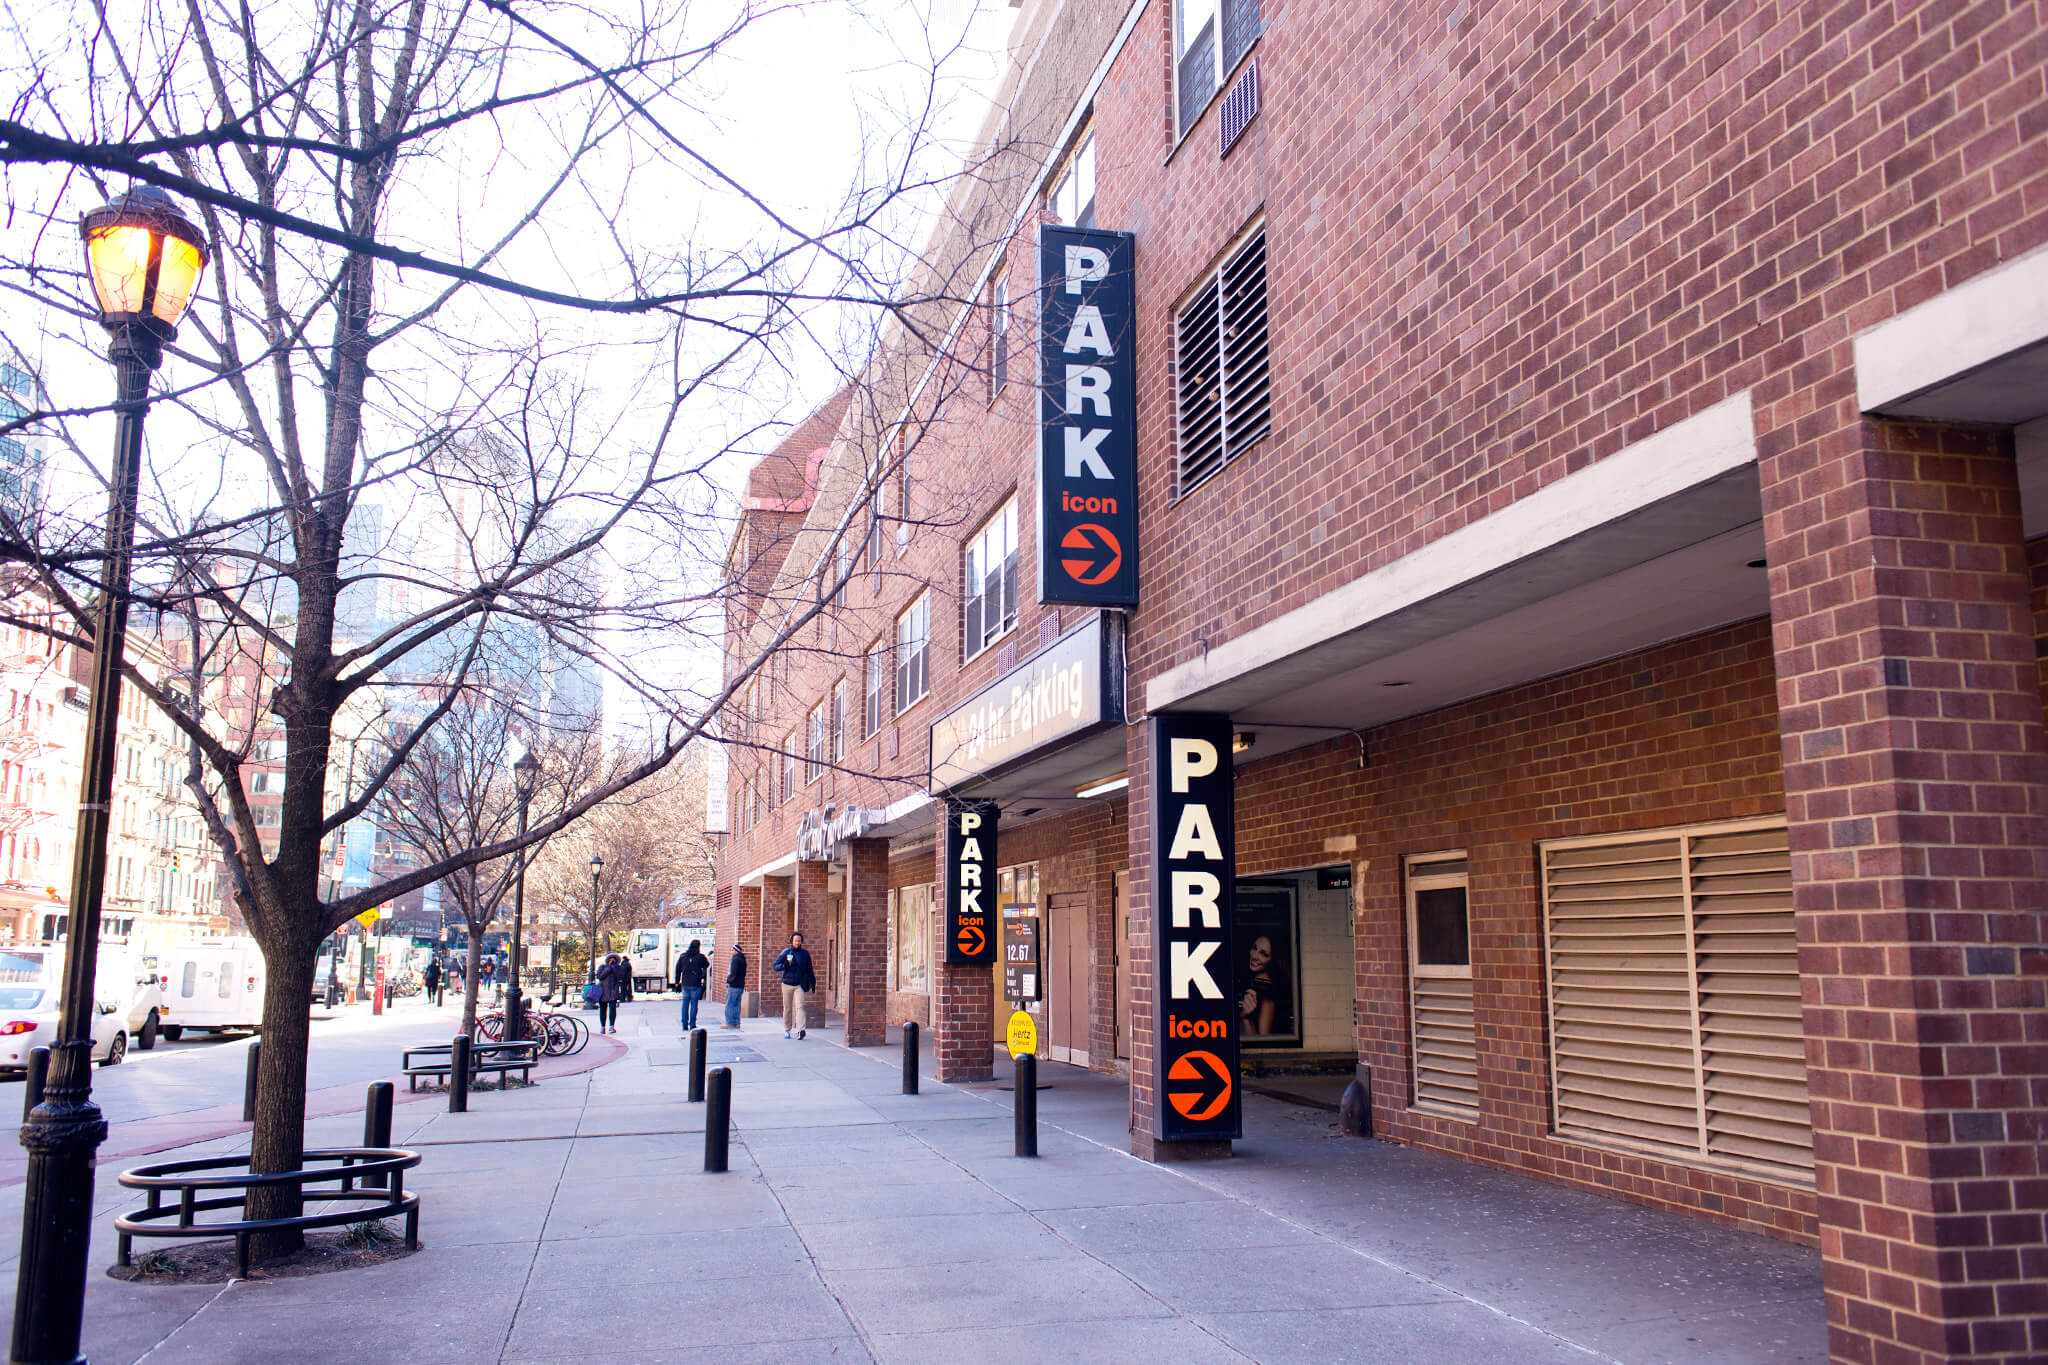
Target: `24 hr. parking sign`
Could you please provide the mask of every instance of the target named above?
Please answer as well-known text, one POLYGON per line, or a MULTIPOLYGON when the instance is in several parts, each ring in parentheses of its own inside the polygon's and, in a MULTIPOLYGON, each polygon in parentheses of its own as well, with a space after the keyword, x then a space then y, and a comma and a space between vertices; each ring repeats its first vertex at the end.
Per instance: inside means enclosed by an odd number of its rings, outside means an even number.
POLYGON ((1099 606, 1137 606, 1132 246, 1129 233, 1046 225, 1039 230, 1039 282, 1041 433, 1038 533, 1038 596, 1042 603, 1099 606))

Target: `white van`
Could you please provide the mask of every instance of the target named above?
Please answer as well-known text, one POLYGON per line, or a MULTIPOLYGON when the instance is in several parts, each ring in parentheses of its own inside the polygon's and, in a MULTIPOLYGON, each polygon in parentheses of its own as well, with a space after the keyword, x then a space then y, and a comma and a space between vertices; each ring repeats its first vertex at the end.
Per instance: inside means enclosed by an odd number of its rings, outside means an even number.
POLYGON ((670 985, 675 963, 691 939, 698 939, 701 952, 715 961, 715 920, 693 918, 656 928, 635 928, 629 935, 626 957, 630 961, 636 995, 667 989, 670 985))
POLYGON ((186 1031, 248 1031, 260 1028, 267 972, 262 954, 251 939, 216 939, 172 946, 158 953, 158 968, 169 1020, 162 1030, 164 1037, 174 1042, 186 1031))
MULTIPOLYGON (((169 1021, 156 955, 136 953, 124 939, 103 939, 96 955, 96 1000, 114 1005, 121 1016, 122 1031, 139 1049, 150 1050, 169 1021)), ((63 978, 65 947, 62 943, 0 949, 0 983, 39 982, 55 988, 63 978)))

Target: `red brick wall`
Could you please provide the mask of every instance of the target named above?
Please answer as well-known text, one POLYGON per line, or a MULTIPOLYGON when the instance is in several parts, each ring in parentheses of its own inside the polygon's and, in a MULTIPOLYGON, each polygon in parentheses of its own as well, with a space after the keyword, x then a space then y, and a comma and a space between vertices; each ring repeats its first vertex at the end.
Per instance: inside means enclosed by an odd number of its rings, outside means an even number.
POLYGON ((761 943, 756 972, 760 984, 758 1007, 760 1017, 780 1018, 782 1006, 782 989, 780 978, 770 970, 772 962, 787 943, 793 914, 793 890, 791 878, 765 877, 763 881, 761 896, 761 943))
POLYGON ((1361 770, 1359 742, 1349 737, 1238 768, 1238 866, 1241 876, 1297 869, 1345 858, 1353 860, 1359 1056, 1373 1068, 1375 1123, 1380 1136, 1801 1240, 1815 1236, 1813 1193, 1552 1138, 1541 906, 1535 845, 1543 840, 1768 814, 1782 810, 1772 658, 1767 624, 1757 620, 1374 730, 1365 737, 1371 763, 1361 770), (1407 854, 1466 849, 1481 1120, 1476 1126, 1410 1109, 1412 1076, 1402 860, 1407 854), (1333 856, 1325 840, 1355 835, 1356 851, 1333 856))

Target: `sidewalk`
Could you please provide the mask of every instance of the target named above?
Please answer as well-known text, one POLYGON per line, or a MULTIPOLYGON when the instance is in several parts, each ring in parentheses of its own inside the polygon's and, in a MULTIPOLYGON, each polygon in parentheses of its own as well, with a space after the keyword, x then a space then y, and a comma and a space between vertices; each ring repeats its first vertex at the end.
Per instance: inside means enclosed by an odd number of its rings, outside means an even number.
MULTIPOLYGON (((920 1096, 898 1095, 898 1053, 839 1047, 836 1030, 789 1042, 764 1019, 737 1036, 712 1030, 712 1059, 735 1074, 731 1172, 702 1174, 702 1106, 684 1103, 688 1057, 668 1001, 627 1007, 618 1062, 526 1090, 475 1094, 469 1114, 447 1115, 444 1103, 400 1105, 395 1139, 426 1154, 410 1185, 422 1195, 420 1255, 370 1269, 291 1280, 183 1287, 122 1284, 98 1273, 112 1260, 111 1214, 127 1202, 103 1166, 84 1346, 92 1361, 268 1361, 309 1355, 466 1361, 951 1361, 999 1354, 1059 1360, 1498 1362, 1825 1361, 1817 1256, 1812 1252, 1421 1153, 1340 1137, 1330 1114, 1252 1095, 1239 1159, 1185 1168, 1152 1167, 1125 1154, 1125 1092, 1113 1079, 1054 1065, 1042 1074, 1040 1160, 1013 1158, 1010 1094, 998 1086, 946 1087, 927 1077, 920 1096)), ((358 1141, 357 1113, 309 1122, 310 1142, 358 1141)), ((20 1217, 20 1186, 0 1191, 0 1216, 20 1217)), ((188 1149, 235 1151, 236 1134, 188 1149)))

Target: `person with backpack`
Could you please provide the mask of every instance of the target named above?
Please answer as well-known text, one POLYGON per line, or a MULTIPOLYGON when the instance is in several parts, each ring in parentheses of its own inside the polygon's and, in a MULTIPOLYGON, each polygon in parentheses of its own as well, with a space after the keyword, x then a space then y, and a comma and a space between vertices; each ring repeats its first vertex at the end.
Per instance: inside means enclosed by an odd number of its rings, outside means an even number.
POLYGON ((617 954, 611 954, 597 971, 595 983, 598 989, 598 1005, 600 1033, 616 1033, 617 1011, 621 996, 620 982, 621 966, 617 954))
POLYGON ((740 1012, 744 994, 747 966, 747 959, 742 949, 735 943, 726 976, 726 988, 725 1015, 722 1028, 735 1030, 740 1028, 740 1012))
POLYGON ((807 1031, 806 997, 816 988, 814 969, 810 955, 803 945, 803 935, 799 932, 791 934, 790 946, 783 950, 770 968, 779 974, 783 983, 783 1007, 786 1039, 793 1029, 798 1040, 803 1040, 807 1031))
POLYGON ((711 961, 701 952, 699 939, 692 939, 677 960, 673 976, 673 984, 681 995, 680 1021, 682 1030, 686 1033, 696 1028, 699 1006, 705 992, 711 961))

